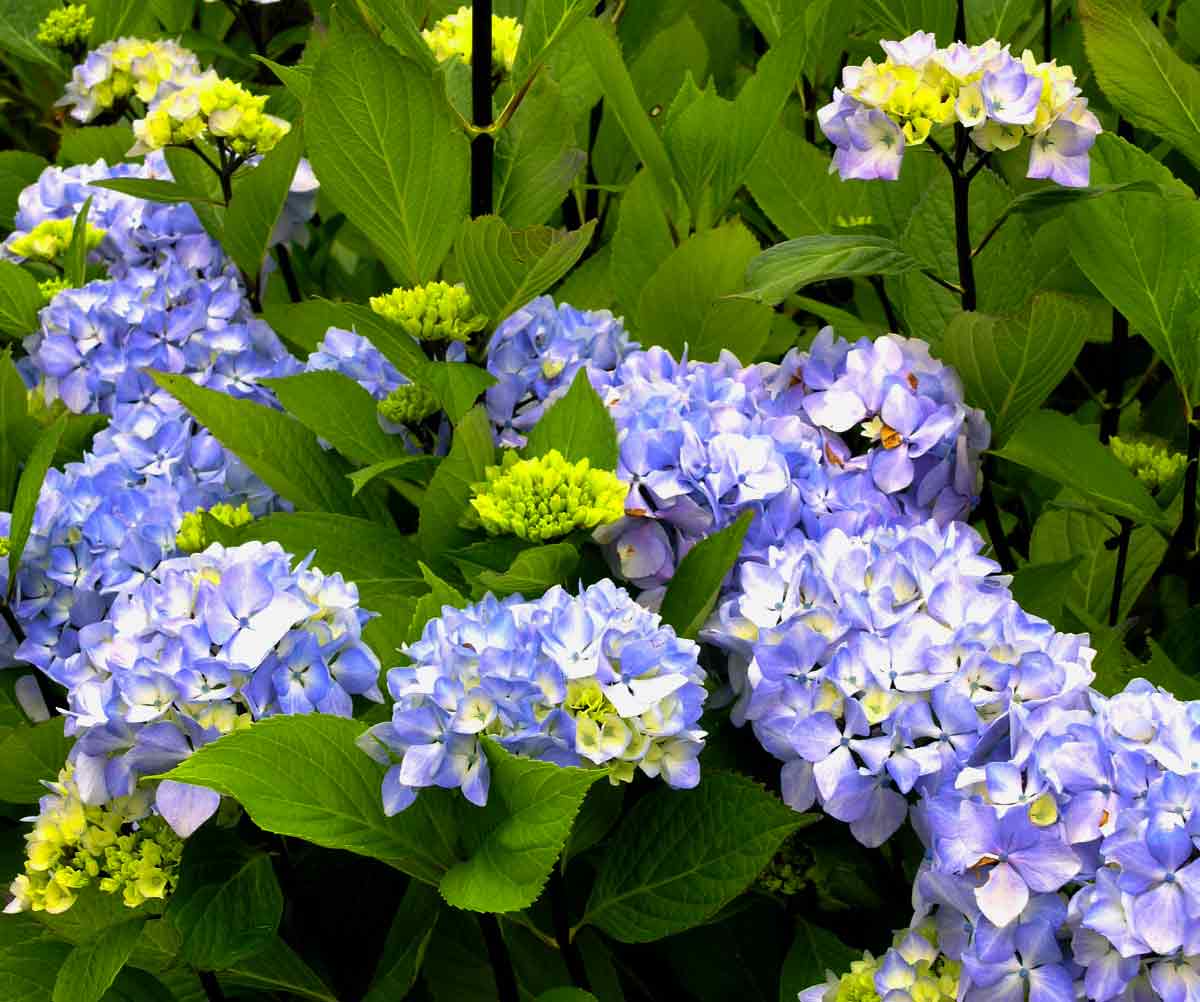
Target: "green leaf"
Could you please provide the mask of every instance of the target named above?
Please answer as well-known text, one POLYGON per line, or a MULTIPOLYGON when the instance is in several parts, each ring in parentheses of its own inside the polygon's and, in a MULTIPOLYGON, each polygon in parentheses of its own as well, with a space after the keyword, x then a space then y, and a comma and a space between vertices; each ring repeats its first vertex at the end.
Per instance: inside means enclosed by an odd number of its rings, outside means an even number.
POLYGON ((732 524, 702 540, 688 551, 668 586, 660 612, 664 623, 674 628, 679 637, 695 638, 710 614, 718 596, 723 582, 739 556, 746 533, 754 517, 754 511, 746 511, 732 524))
POLYGON ((1134 192, 1159 193, 1158 185, 1148 180, 1140 179, 1121 183, 1090 186, 1079 188, 1066 188, 1054 185, 1026 192, 1015 197, 1003 215, 1033 213, 1062 207, 1111 194, 1134 192))
POLYGON ((275 938, 283 910, 283 898, 269 855, 260 852, 246 854, 236 842, 231 842, 218 833, 206 831, 189 839, 185 848, 178 885, 171 897, 166 916, 182 935, 181 955, 199 970, 222 970, 255 953, 275 938))
POLYGON ((1111 304, 1129 318, 1131 324, 1151 345, 1175 375, 1189 409, 1200 403, 1200 269, 1190 256, 1178 254, 1178 247, 1190 246, 1200 239, 1200 203, 1160 195, 1125 194, 1076 204, 1069 212, 1071 254, 1085 275, 1111 304))
POLYGON ((578 550, 570 543, 554 543, 526 549, 519 553, 509 568, 502 573, 486 570, 479 572, 475 580, 480 593, 489 591, 500 598, 517 592, 527 599, 536 598, 554 586, 569 587, 576 578, 581 559, 578 550))
POLYGON ((1036 0, 975 0, 966 6, 967 40, 974 43, 981 43, 991 38, 1008 39, 1031 17, 1036 0))
POLYGON ((38 500, 43 483, 66 426, 66 416, 60 416, 55 422, 42 431, 27 459, 16 488, 9 532, 8 580, 7 599, 10 603, 15 595, 18 568, 31 530, 38 500))
POLYGON ((1003 443, 1029 414, 1037 410, 1073 366, 1092 326, 1092 313, 1086 302, 1058 293, 1048 292, 1035 295, 1029 307, 1018 317, 996 317, 980 312, 961 312, 948 324, 941 351, 944 360, 954 367, 964 381, 967 403, 984 408, 991 424, 994 445, 1003 443))
POLYGON ((795 1002, 797 995, 804 990, 825 981, 827 972, 831 972, 838 977, 847 972, 852 962, 862 959, 861 953, 851 950, 829 931, 798 918, 796 925, 796 936, 786 957, 780 977, 779 1002, 795 1002))
POLYGON ((19 467, 24 455, 17 442, 20 426, 27 421, 27 391, 19 372, 12 360, 11 348, 5 348, 0 354, 0 510, 9 511, 17 482, 19 467))
POLYGON ((373 981, 363 1002, 391 1002, 404 998, 413 987, 420 972, 424 957, 439 917, 441 902, 436 891, 427 885, 414 882, 409 885, 393 919, 373 981))
POLYGON ((412 455, 379 462, 349 474, 353 487, 353 494, 357 495, 360 491, 377 478, 382 476, 389 480, 393 479, 416 484, 426 484, 440 463, 440 457, 420 455, 412 455))
MULTIPOLYGON (((54 915, 41 911, 32 913, 34 918, 45 926, 58 938, 76 946, 93 941, 104 932, 117 924, 135 921, 142 927, 142 937, 148 944, 153 936, 157 942, 159 927, 164 924, 157 916, 162 910, 162 901, 146 902, 134 909, 126 907, 121 895, 103 892, 93 883, 77 892, 74 904, 67 911, 54 915)), ((131 963, 137 963, 139 949, 135 948, 131 956, 131 963)))
POLYGON ((623 309, 631 330, 641 329, 637 308, 643 289, 662 264, 675 251, 676 239, 668 213, 663 206, 648 172, 642 168, 634 177, 621 199, 616 230, 613 238, 610 271, 615 294, 623 309))
POLYGON ((75 947, 67 957, 59 971, 54 986, 52 1002, 100 1002, 128 960, 141 933, 143 922, 129 921, 112 926, 91 940, 75 947))
POLYGON ((75 217, 71 242, 64 255, 64 276, 70 285, 75 288, 82 287, 86 281, 88 251, 86 238, 88 217, 90 210, 93 196, 88 196, 75 217))
POLYGON ((116 191, 123 194, 153 202, 168 204, 195 203, 216 205, 220 203, 193 188, 176 181, 134 178, 116 178, 89 182, 91 186, 116 191))
POLYGON ((268 67, 296 98, 302 102, 307 100, 311 87, 311 79, 314 70, 313 66, 300 64, 293 66, 285 66, 258 54, 252 54, 253 58, 268 67))
POLYGON ((441 894, 452 906, 474 911, 497 912, 519 911, 531 904, 539 895, 562 848, 589 787, 606 774, 601 770, 566 767, 510 754, 487 737, 482 740, 491 770, 488 804, 482 808, 466 807, 464 835, 469 847, 468 859, 449 870, 440 883, 441 894))
POLYGON ((65 717, 58 716, 31 726, 11 729, 0 741, 0 801, 11 803, 34 803, 47 792, 41 781, 55 779, 64 765, 72 742, 64 734, 65 717))
POLYGON ((919 267, 918 263, 890 239, 868 235, 824 235, 801 237, 776 245, 761 253, 750 263, 747 276, 747 295, 768 303, 776 304, 798 289, 817 282, 836 278, 901 274, 919 267))
POLYGON ((57 79, 61 79, 62 69, 55 53, 35 40, 39 24, 49 12, 59 5, 51 0, 5 0, 0 5, 0 53, 6 52, 27 61, 40 64, 38 68, 42 75, 49 68, 57 79))
POLYGON ((1136 126, 1156 133, 1200 166, 1200 71, 1184 62, 1173 50, 1151 19, 1142 12, 1142 5, 1125 0, 1080 0, 1079 7, 1088 59, 1105 95, 1116 110, 1136 126))
POLYGON ((155 976, 145 971, 126 966, 118 975, 110 989, 103 997, 102 1002, 179 1002, 175 995, 155 976))
POLYGON ((742 223, 734 221, 690 237, 672 252, 645 285, 638 304, 639 338, 645 345, 658 344, 680 358, 686 346, 689 358, 701 361, 716 360, 724 348, 732 351, 748 364, 756 357, 767 340, 774 315, 770 307, 733 297, 745 290, 745 269, 759 249, 756 239, 742 223))
POLYGON ((264 308, 265 318, 284 340, 306 354, 315 351, 329 329, 333 327, 355 331, 367 338, 406 376, 412 380, 429 362, 417 343, 408 334, 367 307, 359 304, 335 302, 323 299, 312 299, 298 304, 286 303, 267 303, 264 308))
POLYGON ((1011 590, 1014 598, 1024 611, 1043 618, 1050 622, 1060 621, 1065 599, 1071 588, 1074 572, 1083 559, 1083 554, 1077 553, 1063 560, 1031 562, 1018 568, 1012 577, 1011 590))
POLYGON ((276 146, 268 152, 256 166, 247 169, 235 179, 232 199, 227 210, 222 247, 245 274, 257 277, 261 270, 273 230, 287 198, 304 146, 303 127, 298 121, 276 146))
POLYGON ((277 541, 298 560, 315 550, 314 564, 326 573, 340 572, 349 580, 418 577, 417 559, 418 551, 413 538, 368 520, 324 512, 273 513, 237 530, 237 538, 241 543, 250 540, 277 541))
POLYGON ((543 63, 555 45, 590 13, 594 6, 589 0, 527 0, 522 18, 522 33, 513 67, 514 76, 518 79, 524 79, 538 66, 543 63))
POLYGON ((182 403, 192 415, 269 486, 300 509, 350 514, 363 511, 353 499, 343 466, 336 457, 322 449, 315 434, 287 415, 263 405, 198 386, 184 376, 158 372, 149 372, 155 382, 182 403))
POLYGON ((571 463, 588 458, 592 469, 615 471, 618 459, 617 432, 611 415, 591 385, 585 368, 580 368, 567 393, 549 407, 530 432, 524 454, 530 458, 543 455, 555 448, 571 463))
POLYGON ((44 158, 35 154, 16 150, 0 151, 0 228, 6 231, 13 228, 19 195, 26 187, 36 182, 48 163, 44 158))
POLYGON ((1167 518, 1147 490, 1109 450, 1100 444, 1091 431, 1068 417, 1050 410, 1039 410, 1028 416, 995 454, 1077 490, 1085 500, 1105 512, 1130 518, 1139 524, 1169 529, 1167 518))
POLYGON ((593 924, 622 943, 648 942, 692 928, 708 919, 754 881, 788 835, 806 820, 749 779, 733 773, 717 772, 706 776, 697 789, 684 791, 660 789, 641 799, 625 818, 608 847, 581 924, 593 924))
POLYGON ((452 422, 457 423, 474 406, 478 399, 488 388, 496 383, 496 378, 484 369, 469 363, 440 361, 427 363, 418 374, 418 381, 427 387, 433 393, 452 422))
POLYGON ((325 193, 374 244, 394 277, 412 286, 434 278, 454 239, 460 220, 467 215, 469 168, 468 141, 455 120, 438 82, 413 62, 400 58, 386 45, 341 18, 339 30, 318 61, 306 107, 309 155, 325 193))
POLYGON ((596 996, 590 992, 572 987, 558 987, 538 995, 536 1002, 597 1002, 596 996))
POLYGON ((426 624, 431 620, 441 616, 445 608, 460 609, 467 605, 467 600, 457 589, 439 577, 425 565, 421 563, 420 568, 423 578, 429 589, 427 593, 420 596, 415 603, 413 613, 405 639, 405 643, 415 643, 420 639, 426 624))
POLYGON ((64 166, 93 163, 102 158, 111 165, 125 161, 127 152, 136 142, 131 126, 123 124, 93 125, 71 129, 63 133, 57 154, 57 164, 64 166))
POLYGON ((355 381, 339 372, 329 370, 308 372, 282 378, 266 379, 261 381, 274 392, 285 410, 354 463, 364 465, 408 456, 401 437, 387 434, 379 424, 376 399, 355 381))
POLYGON ((58 970, 71 952, 70 945, 57 940, 44 928, 27 914, 0 917, 0 996, 7 1002, 44 1002, 52 997, 58 970))
POLYGON ((89 12, 95 14, 95 21, 89 40, 89 47, 94 48, 106 41, 129 35, 135 36, 153 31, 155 27, 153 8, 148 4, 135 0, 106 0, 106 2, 89 6, 89 12))
POLYGON ((43 304, 37 281, 27 271, 10 262, 0 260, 0 334, 23 337, 38 330, 38 314, 43 304))
POLYGON ((431 480, 421 507, 417 538, 428 561, 437 571, 452 566, 445 552, 464 546, 471 538, 470 533, 460 527, 459 522, 467 508, 474 484, 483 480, 486 467, 494 462, 495 450, 491 424, 484 409, 477 406, 456 427, 450 453, 441 463, 431 480))
POLYGON ((175 182, 193 193, 190 202, 205 230, 219 243, 223 241, 226 210, 224 195, 219 179, 199 151, 203 149, 209 161, 215 161, 218 156, 215 148, 198 140, 195 150, 184 147, 166 147, 163 154, 175 182))
POLYGON ((483 216, 464 223, 456 243, 455 258, 463 274, 465 286, 484 312, 498 322, 548 289, 575 265, 588 245, 596 224, 592 220, 576 231, 561 231, 539 226, 514 231, 498 216, 483 216))
POLYGON ((273 992, 283 992, 316 1002, 337 1002, 336 998, 299 955, 280 938, 276 937, 253 955, 237 962, 221 974, 222 982, 273 992))
POLYGON ((392 819, 383 815, 381 793, 382 769, 354 743, 363 733, 363 724, 327 714, 270 717, 243 731, 227 735, 202 748, 166 775, 173 780, 206 786, 238 800, 258 827, 276 834, 294 836, 324 847, 345 850, 382 861, 425 882, 436 883, 457 858, 455 825, 449 799, 436 796, 440 791, 425 791, 416 803, 392 819))

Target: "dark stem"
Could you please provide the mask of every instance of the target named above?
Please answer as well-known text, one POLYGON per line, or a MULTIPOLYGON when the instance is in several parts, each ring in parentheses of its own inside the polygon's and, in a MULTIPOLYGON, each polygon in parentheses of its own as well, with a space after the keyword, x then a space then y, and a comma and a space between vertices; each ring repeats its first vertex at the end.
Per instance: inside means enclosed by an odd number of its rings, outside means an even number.
POLYGON ((282 242, 275 248, 280 271, 292 302, 297 303, 301 302, 303 298, 291 259, 290 253, 282 242))
POLYGON ((813 105, 815 101, 815 96, 812 84, 807 77, 802 77, 802 91, 805 116, 804 121, 805 140, 812 145, 816 142, 816 121, 813 111, 813 105))
POLYGON ((255 15, 251 14, 247 8, 247 4, 238 0, 223 0, 224 4, 235 16, 246 30, 257 53, 263 57, 267 57, 267 48, 263 33, 255 15))
MULTIPOLYGON (((1196 554, 1197 508, 1197 488, 1200 475, 1200 404, 1194 408, 1189 420, 1187 446, 1187 463, 1184 476, 1183 497, 1183 509, 1178 537, 1181 558, 1189 563, 1194 562, 1196 554)), ((1200 568, 1193 567, 1184 575, 1188 581, 1189 595, 1192 604, 1200 603, 1200 568)))
POLYGON ((1119 515, 1120 530, 1118 541, 1117 557, 1108 620, 1109 626, 1114 627, 1118 625, 1124 580, 1133 525, 1132 520, 1119 515))
POLYGON ((508 950, 495 915, 490 913, 478 913, 478 922, 484 938, 497 989, 497 1002, 519 1002, 519 994, 515 976, 508 950))
POLYGON ((215 973, 208 971, 201 971, 197 970, 197 975, 201 985, 209 1002, 226 1002, 226 997, 219 983, 215 973))
POLYGON ((1053 15, 1053 0, 1043 0, 1043 57, 1044 61, 1049 61, 1052 57, 1053 15))
POLYGON ((549 882, 549 892, 553 918, 555 938, 573 985, 584 991, 591 991, 591 986, 581 952, 572 938, 565 880, 560 868, 557 864, 552 871, 549 882))
POLYGON ((2 599, 0 599, 0 616, 5 622, 13 636, 17 640, 18 644, 24 643, 26 635, 10 605, 2 599))
MULTIPOLYGON (((477 0, 472 7, 472 109, 473 123, 477 128, 486 129, 493 124, 492 101, 492 0, 477 0)), ((493 183, 494 137, 486 132, 475 136, 471 145, 471 216, 475 218, 493 213, 493 183)))
POLYGON ((1003 529, 999 509, 992 490, 992 475, 990 457, 985 457, 982 465, 983 483, 978 506, 988 532, 996 559, 1003 571, 1011 571, 1016 567, 1003 529))
POLYGON ((966 128, 956 122, 955 127, 955 142, 954 169, 951 174, 953 189, 956 247, 961 293, 961 308, 965 311, 976 310, 977 300, 969 224, 969 190, 971 179, 963 171, 969 145, 966 128))
POLYGON ((957 0, 957 5, 954 35, 955 40, 965 42, 966 34, 965 0, 957 0))
POLYGON ((869 280, 879 299, 884 312, 889 332, 898 333, 900 329, 899 321, 886 290, 885 282, 881 276, 872 275, 869 280))

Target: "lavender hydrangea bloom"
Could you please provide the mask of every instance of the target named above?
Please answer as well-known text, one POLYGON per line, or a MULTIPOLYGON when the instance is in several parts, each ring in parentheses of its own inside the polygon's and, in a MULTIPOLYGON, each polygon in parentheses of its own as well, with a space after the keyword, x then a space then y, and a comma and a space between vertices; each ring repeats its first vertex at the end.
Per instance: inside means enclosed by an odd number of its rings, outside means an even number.
POLYGON ((697 727, 705 695, 697 645, 684 639, 606 579, 573 596, 556 586, 536 601, 525 601, 518 595, 500 601, 490 595, 464 611, 445 607, 440 617, 427 622, 420 641, 404 649, 412 664, 388 672, 388 688, 395 701, 392 720, 371 728, 361 742, 363 749, 389 767, 382 788, 385 812, 392 815, 411 805, 422 787, 458 788, 469 801, 482 806, 488 798, 489 772, 480 737, 486 735, 510 752, 562 765, 605 768, 612 782, 630 781, 637 770, 684 789, 699 782, 698 756, 706 735, 697 727))
POLYGON ((330 327, 315 351, 308 356, 305 371, 336 371, 354 380, 377 400, 381 400, 398 387, 409 382, 375 346, 369 339, 354 332, 330 327))

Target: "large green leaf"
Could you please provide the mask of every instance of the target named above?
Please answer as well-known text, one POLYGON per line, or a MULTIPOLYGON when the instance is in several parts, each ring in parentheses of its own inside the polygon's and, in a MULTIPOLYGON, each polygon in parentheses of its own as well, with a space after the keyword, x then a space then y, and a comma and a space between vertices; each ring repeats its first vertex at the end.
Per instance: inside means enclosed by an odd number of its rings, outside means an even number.
POLYGON ((314 564, 326 573, 340 572, 350 581, 383 578, 420 578, 417 564, 418 550, 412 537, 364 519, 322 512, 273 513, 237 530, 236 538, 240 542, 248 540, 277 541, 298 559, 315 550, 314 564))
POLYGON ((1018 317, 996 317, 980 312, 961 312, 948 325, 942 346, 943 359, 957 370, 964 381, 967 403, 984 408, 992 426, 993 445, 1003 443, 1027 415, 1038 409, 1073 365, 1086 340, 1092 324, 1092 313, 1087 303, 1059 293, 1046 292, 1036 295, 1027 309, 1018 317))
POLYGON ((190 964, 201 970, 222 970, 255 953, 274 940, 283 910, 283 897, 269 856, 260 852, 246 854, 238 844, 207 830, 188 840, 182 863, 179 883, 171 898, 166 915, 182 936, 181 952, 190 964))
POLYGON ((65 763, 72 741, 64 735, 65 717, 54 717, 49 720, 31 726, 11 729, 0 741, 0 801, 15 803, 33 803, 46 792, 42 781, 55 779, 65 763))
POLYGON ((17 482, 20 463, 24 457, 17 441, 20 428, 27 421, 27 390, 12 358, 11 349, 5 348, 0 354, 0 510, 9 511, 17 482))
POLYGON ((33 276, 20 267, 8 261, 0 261, 0 334, 21 338, 38 330, 38 313, 43 303, 37 282, 33 276))
POLYGON ((787 955, 780 975, 779 1002, 794 1002, 798 994, 806 989, 823 983, 829 971, 839 977, 848 970, 851 962, 861 959, 861 954, 849 948, 830 932, 799 917, 797 923, 795 939, 787 955))
POLYGON ((384 461, 370 465, 349 475, 355 495, 380 476, 385 479, 417 484, 426 484, 440 463, 440 457, 421 455, 412 455, 384 461))
POLYGON ((748 886, 759 875, 785 838, 806 820, 749 779, 733 773, 719 772, 705 776, 698 788, 686 791, 661 789, 641 799, 626 816, 608 846, 583 919, 621 942, 650 942, 703 923, 748 886))
POLYGON ((198 386, 185 376, 152 371, 154 381, 173 396, 205 427, 269 486, 299 509, 354 514, 364 511, 352 496, 344 465, 332 454, 322 449, 315 434, 292 417, 266 406, 198 386))
POLYGON ((1077 490, 1087 502, 1108 513, 1127 517, 1142 525, 1169 528, 1166 516, 1140 481, 1105 447, 1099 443, 1092 431, 1068 417, 1050 410, 1040 410, 1029 415, 996 453, 1002 457, 1077 490))
POLYGON ((436 571, 451 566, 447 551, 461 547, 469 541, 469 534, 458 525, 467 508, 473 484, 483 481, 485 468, 496 458, 491 424, 484 409, 477 406, 456 427, 450 453, 439 466, 428 487, 421 508, 417 537, 427 559, 436 571))
POLYGON ((47 165, 47 161, 37 154, 14 150, 0 151, 0 229, 8 230, 13 228, 18 199, 22 190, 35 182, 47 165))
POLYGON ((1100 85, 1113 107, 1135 125, 1160 135, 1200 166, 1200 71, 1184 62, 1175 52, 1140 4, 1129 0, 1080 0, 1079 7, 1088 59, 1100 85))
POLYGON ((441 902, 436 891, 424 883, 411 882, 394 916, 372 984, 362 1002, 390 1002, 404 998, 416 982, 440 913, 441 902))
POLYGON ((491 771, 488 804, 482 808, 465 807, 464 835, 469 849, 468 859, 452 868, 441 880, 441 893, 452 906, 476 911, 497 912, 518 911, 530 905, 539 895, 557 859, 589 787, 606 774, 601 770, 566 767, 510 754, 486 738, 483 742, 491 771))
POLYGON ((381 793, 382 769, 354 743, 364 732, 362 723, 324 714, 273 717, 205 746, 168 774, 172 780, 206 786, 238 800, 258 826, 273 833, 294 836, 327 848, 342 849, 380 860, 425 882, 436 883, 457 860, 455 823, 450 802, 435 791, 427 791, 410 807, 392 819, 383 814, 381 793))
POLYGON ((17 484, 14 500, 9 534, 8 579, 7 599, 11 601, 15 595, 18 569, 31 530, 42 485, 66 426, 66 416, 61 416, 51 425, 42 431, 27 459, 17 484))
POLYGON ((132 129, 128 124, 98 125, 92 124, 87 126, 68 130, 62 134, 56 162, 62 166, 93 163, 100 158, 111 164, 116 164, 126 159, 126 153, 134 145, 135 139, 132 129))
POLYGON ((297 122, 275 148, 269 151, 257 165, 235 180, 232 200, 227 210, 222 247, 245 274, 257 278, 263 263, 272 232, 286 200, 304 145, 303 126, 297 122))
POLYGON ((742 544, 755 513, 747 510, 734 523, 702 540, 688 551, 669 584, 662 603, 661 612, 664 623, 673 627, 680 636, 690 638, 696 637, 712 610, 724 580, 740 554, 742 544))
POLYGON ((527 599, 536 598, 554 586, 570 587, 576 579, 581 558, 578 550, 570 543, 553 543, 526 549, 518 554, 511 565, 503 572, 488 570, 479 571, 475 579, 477 593, 490 592, 498 597, 518 593, 527 599))
POLYGON ((548 289, 568 272, 580 258, 590 241, 595 225, 594 220, 575 231, 559 231, 540 226, 514 231, 499 216, 485 216, 468 221, 463 226, 456 244, 456 260, 462 271, 465 285, 480 307, 497 323, 514 311, 548 289))
POLYGON ((56 53, 35 40, 40 22, 59 5, 53 0, 1 0, 0 5, 0 53, 8 53, 22 60, 38 64, 39 71, 44 74, 48 70, 58 78, 62 71, 56 53))
POLYGON ((469 156, 467 139, 456 122, 439 83, 415 63, 399 57, 390 47, 351 24, 347 18, 338 18, 340 28, 318 61, 306 107, 309 154, 324 192, 373 243, 396 278, 412 286, 434 278, 452 244, 460 221, 467 214, 469 156))
POLYGON ((549 407, 529 434, 525 455, 535 457, 556 449, 570 462, 588 459, 593 469, 615 470, 618 459, 617 431, 611 415, 590 383, 586 369, 581 367, 567 393, 549 407))
POLYGON ((479 366, 464 362, 435 361, 427 364, 420 370, 417 379, 433 393, 452 422, 457 423, 475 404, 484 391, 496 383, 495 377, 479 366))
POLYGON ((750 262, 746 279, 747 294, 767 303, 777 303, 804 286, 834 278, 900 274, 918 268, 918 262, 892 241, 882 237, 863 235, 815 235, 797 238, 769 248, 750 262))
POLYGON ((314 352, 330 327, 353 330, 367 338, 407 377, 414 378, 429 361, 415 340, 398 326, 386 320, 364 305, 313 298, 298 304, 286 303, 268 303, 264 308, 265 318, 284 340, 304 353, 314 352))
POLYGON ((142 921, 131 921, 115 925, 99 933, 96 937, 75 947, 67 957, 59 971, 54 986, 52 1002, 100 1002, 128 960, 141 933, 142 921))
POLYGON ((336 371, 314 371, 281 378, 264 380, 286 410, 306 427, 326 441, 352 462, 362 465, 408 456, 400 436, 387 434, 380 425, 375 398, 354 380, 336 371))
POLYGON ((282 992, 315 1002, 337 1002, 336 998, 317 975, 291 947, 277 936, 262 948, 221 973, 222 982, 270 992, 282 992))
POLYGON ((72 950, 70 945, 59 940, 28 915, 7 915, 0 918, 0 996, 7 1002, 47 1002, 52 996, 58 970, 72 950))
POLYGON ((713 361, 727 348, 747 364, 753 362, 766 342, 774 313, 762 304, 732 297, 745 290, 745 268, 760 249, 755 238, 741 222, 735 221, 689 237, 668 256, 644 287, 638 305, 639 326, 636 334, 644 345, 660 345, 680 358, 686 346, 689 359, 713 361))
POLYGON ((1179 248, 1194 245, 1200 238, 1200 202, 1161 195, 1132 193, 1079 203, 1069 210, 1071 254, 1082 271, 1110 303, 1128 317, 1132 326, 1148 340, 1175 376, 1190 408, 1200 403, 1200 265, 1189 255, 1179 253, 1179 248))

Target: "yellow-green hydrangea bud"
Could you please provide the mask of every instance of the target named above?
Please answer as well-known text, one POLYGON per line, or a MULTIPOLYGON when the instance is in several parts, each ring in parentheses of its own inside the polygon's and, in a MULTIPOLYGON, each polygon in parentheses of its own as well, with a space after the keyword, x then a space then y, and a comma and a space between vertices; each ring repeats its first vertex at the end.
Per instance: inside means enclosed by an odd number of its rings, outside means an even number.
POLYGON ((806 872, 812 861, 811 853, 807 853, 804 846, 796 840, 789 838, 783 844, 767 866, 758 877, 757 884, 760 888, 770 893, 786 896, 793 896, 801 891, 809 882, 806 872))
POLYGON ((440 407, 439 402, 432 392, 422 385, 410 383, 402 385, 394 390, 378 404, 378 411, 389 422, 400 425, 408 425, 415 424, 438 411, 440 407))
POLYGON ((1186 455, 1171 451, 1164 445, 1146 440, 1131 440, 1113 437, 1109 443, 1114 455, 1140 480, 1153 492, 1182 474, 1187 464, 1186 455))
POLYGON ((200 552, 207 548, 212 542, 205 531, 203 515, 206 513, 225 526, 235 528, 250 524, 255 519, 245 503, 237 507, 224 503, 218 503, 207 509, 199 509, 185 514, 176 537, 176 545, 182 552, 190 554, 200 552))
POLYGON ((89 16, 85 4, 71 4, 50 12, 39 25, 36 39, 42 44, 57 48, 68 49, 86 42, 94 25, 94 18, 89 16))
POLYGON ((464 342, 486 326, 487 318, 473 309, 471 297, 464 287, 438 281, 409 289, 397 288, 387 294, 370 298, 370 306, 374 312, 399 325, 412 337, 419 340, 434 341, 456 340, 464 342))
POLYGON ((58 293, 70 288, 70 283, 65 277, 59 276, 46 279, 38 283, 38 288, 44 303, 48 304, 58 293))
POLYGON ((850 971, 842 976, 837 987, 836 1002, 879 1002, 880 998, 875 988, 874 978, 878 968, 878 962, 868 956, 862 960, 852 962, 850 971))
POLYGON ((0 558, 7 557, 10 550, 10 538, 7 536, 0 536, 0 558))
MULTIPOLYGON (((55 260, 67 251, 73 242, 75 222, 73 218, 44 220, 28 232, 12 240, 8 247, 13 254, 22 258, 47 262, 55 260)), ((86 222, 85 238, 88 251, 95 249, 103 239, 106 231, 86 222)))
POLYGON ((627 488, 612 472, 592 469, 587 459, 571 464, 555 449, 532 459, 519 459, 514 451, 506 452, 501 466, 487 467, 485 483, 474 485, 475 494, 471 503, 485 530, 491 534, 512 534, 535 543, 560 537, 578 529, 588 529, 617 520, 623 516, 627 488))
MULTIPOLYGON (((457 56, 469 64, 472 53, 472 31, 473 15, 471 6, 461 6, 456 12, 440 19, 431 29, 422 30, 422 35, 439 63, 457 56)), ((492 61, 494 66, 505 72, 512 70, 523 28, 515 17, 492 17, 492 61)))

